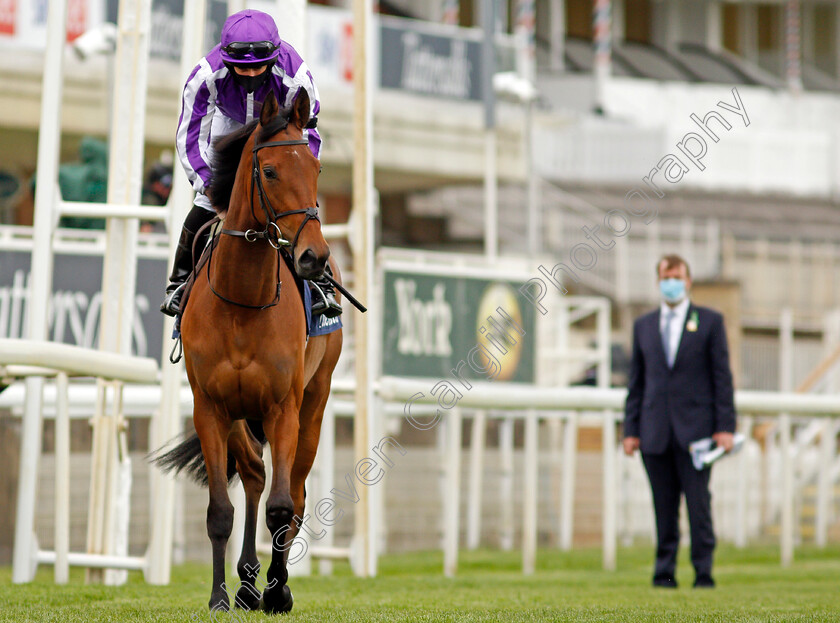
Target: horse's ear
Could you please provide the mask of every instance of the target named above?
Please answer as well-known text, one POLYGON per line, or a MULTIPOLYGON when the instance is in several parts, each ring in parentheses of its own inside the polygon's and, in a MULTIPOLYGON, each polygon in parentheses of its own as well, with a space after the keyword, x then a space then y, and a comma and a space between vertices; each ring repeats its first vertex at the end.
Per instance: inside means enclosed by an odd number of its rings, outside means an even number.
POLYGON ((279 114, 279 106, 273 90, 270 90, 263 103, 260 115, 260 124, 265 127, 269 122, 279 114))
POLYGON ((310 120, 310 99, 306 90, 302 88, 298 90, 293 106, 292 122, 302 130, 307 126, 310 120))

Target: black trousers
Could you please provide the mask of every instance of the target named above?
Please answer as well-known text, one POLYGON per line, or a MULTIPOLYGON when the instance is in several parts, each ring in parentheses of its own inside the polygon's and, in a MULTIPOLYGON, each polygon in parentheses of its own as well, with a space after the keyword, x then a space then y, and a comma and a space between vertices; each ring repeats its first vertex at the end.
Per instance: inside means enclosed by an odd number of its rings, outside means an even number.
POLYGON ((678 445, 673 438, 664 454, 641 454, 651 484, 657 529, 657 545, 654 581, 674 579, 680 538, 679 529, 679 507, 681 494, 685 495, 690 527, 691 545, 691 560, 698 579, 703 580, 711 577, 713 553, 716 542, 713 529, 711 510, 711 495, 709 489, 711 467, 698 472, 694 467, 689 453, 678 445))

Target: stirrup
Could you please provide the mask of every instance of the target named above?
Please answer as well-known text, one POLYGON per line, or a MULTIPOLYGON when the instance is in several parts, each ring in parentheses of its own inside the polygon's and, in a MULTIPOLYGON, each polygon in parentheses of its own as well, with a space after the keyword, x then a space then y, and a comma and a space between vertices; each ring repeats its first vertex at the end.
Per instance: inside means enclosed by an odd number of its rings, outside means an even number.
POLYGON ((315 281, 309 281, 311 291, 318 294, 312 298, 312 312, 313 316, 319 315, 323 315, 328 318, 332 318, 341 315, 343 311, 341 305, 337 302, 332 293, 328 291, 315 281))
POLYGON ((160 311, 168 316, 175 317, 179 315, 180 311, 180 304, 183 293, 186 286, 186 282, 180 284, 170 292, 167 293, 163 302, 160 307, 160 311))

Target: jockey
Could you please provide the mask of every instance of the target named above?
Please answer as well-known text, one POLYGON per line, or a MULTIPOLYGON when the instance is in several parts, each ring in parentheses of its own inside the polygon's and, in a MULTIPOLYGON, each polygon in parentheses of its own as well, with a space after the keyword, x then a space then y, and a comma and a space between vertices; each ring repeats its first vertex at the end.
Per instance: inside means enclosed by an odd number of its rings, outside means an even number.
MULTIPOLYGON (((222 27, 221 40, 199 63, 191 73, 184 88, 181 113, 176 136, 177 153, 196 194, 193 207, 185 219, 161 311, 170 316, 177 316, 185 283, 193 268, 192 250, 197 231, 216 214, 207 195, 212 189, 212 140, 243 126, 259 116, 261 105, 268 93, 273 90, 282 109, 289 109, 301 88, 307 92, 311 103, 311 121, 303 133, 315 158, 320 156, 321 138, 315 127, 320 107, 318 92, 308 68, 294 48, 280 39, 273 17, 260 11, 248 9, 229 16, 222 27)), ((313 312, 330 317, 339 315, 342 311, 334 296, 334 289, 326 278, 311 282, 313 312)), ((195 246, 199 254, 206 244, 210 232, 207 228, 195 246)))

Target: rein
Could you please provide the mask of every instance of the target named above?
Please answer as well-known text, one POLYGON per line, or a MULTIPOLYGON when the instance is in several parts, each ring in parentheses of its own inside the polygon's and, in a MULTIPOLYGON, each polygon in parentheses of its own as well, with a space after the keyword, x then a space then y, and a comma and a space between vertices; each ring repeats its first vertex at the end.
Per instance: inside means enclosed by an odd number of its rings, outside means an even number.
POLYGON ((266 215, 266 225, 264 231, 222 229, 220 233, 226 235, 243 238, 248 242, 254 242, 261 239, 266 240, 272 247, 278 251, 277 266, 277 285, 274 299, 269 303, 262 305, 250 305, 231 300, 220 294, 214 289, 210 280, 210 264, 212 257, 212 246, 208 260, 207 273, 208 284, 214 295, 228 303, 250 309, 260 310, 275 306, 279 302, 281 289, 280 272, 280 249, 284 247, 291 247, 292 258, 300 234, 307 223, 311 220, 319 220, 317 206, 284 211, 279 213, 274 210, 263 187, 258 157, 258 150, 270 147, 279 147, 310 144, 307 139, 294 139, 255 144, 252 150, 253 157, 252 176, 252 183, 250 197, 250 209, 254 220, 258 220, 254 211, 254 190, 257 189, 260 206, 266 215), (276 222, 280 218, 296 214, 306 214, 305 218, 298 228, 293 240, 289 242, 282 234, 276 222))

